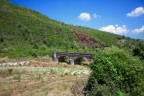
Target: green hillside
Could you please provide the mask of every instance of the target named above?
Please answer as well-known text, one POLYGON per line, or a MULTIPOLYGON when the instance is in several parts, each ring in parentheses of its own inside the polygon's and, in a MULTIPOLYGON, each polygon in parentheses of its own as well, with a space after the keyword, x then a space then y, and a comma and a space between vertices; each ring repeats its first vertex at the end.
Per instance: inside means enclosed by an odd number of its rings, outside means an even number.
MULTIPOLYGON (((128 38, 120 36, 105 32, 103 32, 89 28, 70 25, 64 24, 63 22, 59 22, 51 19, 35 11, 22 7, 17 6, 11 3, 6 0, 1 0, 0 3, 0 52, 0 56, 21 57, 32 56, 34 57, 41 56, 49 54, 54 51, 62 51, 83 52, 95 52, 96 48, 98 48, 110 46, 115 45, 120 47, 125 45, 124 44, 128 41, 128 38), (78 36, 75 35, 73 31, 75 31, 82 35, 78 40, 78 36), (89 42, 93 43, 89 46, 89 42), (86 39, 90 37, 90 42, 89 40, 86 39)), ((134 43, 135 43, 135 40, 129 40, 134 43)))

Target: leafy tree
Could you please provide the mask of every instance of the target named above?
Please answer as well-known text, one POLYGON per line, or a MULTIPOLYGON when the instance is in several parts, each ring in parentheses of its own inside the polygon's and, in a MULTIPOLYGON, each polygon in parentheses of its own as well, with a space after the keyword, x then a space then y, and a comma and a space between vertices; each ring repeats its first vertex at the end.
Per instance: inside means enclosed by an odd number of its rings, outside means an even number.
POLYGON ((144 58, 144 41, 140 40, 142 41, 139 41, 135 48, 134 47, 133 52, 134 56, 140 56, 143 60, 144 58))
POLYGON ((113 48, 108 48, 98 54, 96 59, 94 61, 90 66, 92 72, 87 85, 86 88, 87 94, 90 96, 122 96, 119 94, 124 94, 130 96, 143 96, 144 94, 144 74, 144 66, 140 60, 132 56, 128 53, 123 50, 118 49, 120 48, 111 47, 113 48))

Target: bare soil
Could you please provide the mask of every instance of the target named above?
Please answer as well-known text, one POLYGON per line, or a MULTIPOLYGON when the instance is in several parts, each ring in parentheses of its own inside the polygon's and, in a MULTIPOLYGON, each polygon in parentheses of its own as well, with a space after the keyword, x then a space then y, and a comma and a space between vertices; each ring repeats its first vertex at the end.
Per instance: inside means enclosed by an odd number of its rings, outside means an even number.
POLYGON ((91 47, 97 44, 101 47, 102 47, 106 46, 93 38, 81 32, 74 30, 73 31, 74 35, 76 36, 78 40, 81 45, 86 45, 87 47, 91 47))

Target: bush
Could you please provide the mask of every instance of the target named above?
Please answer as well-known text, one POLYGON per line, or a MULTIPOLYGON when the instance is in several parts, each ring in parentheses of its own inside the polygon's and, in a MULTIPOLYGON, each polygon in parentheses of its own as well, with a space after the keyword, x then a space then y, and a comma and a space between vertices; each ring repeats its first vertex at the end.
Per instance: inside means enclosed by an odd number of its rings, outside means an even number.
POLYGON ((64 57, 64 61, 67 63, 71 62, 70 61, 69 57, 64 57))
POLYGON ((92 62, 91 61, 84 57, 84 59, 83 57, 80 64, 83 65, 88 65, 92 62))
POLYGON ((21 80, 21 74, 18 74, 14 76, 13 79, 13 80, 17 80, 19 83, 21 80))
POLYGON ((121 96, 121 94, 123 94, 133 96, 140 96, 144 95, 144 81, 144 67, 142 63, 139 59, 133 57, 123 50, 117 49, 119 48, 111 47, 113 48, 108 48, 98 54, 96 59, 94 61, 90 66, 92 72, 87 85, 86 88, 87 94, 90 96, 94 96, 98 94, 101 94, 98 96, 121 96))
POLYGON ((142 41, 139 41, 135 48, 134 47, 133 52, 134 56, 140 56, 142 60, 143 58, 144 60, 144 41, 140 40, 142 41))

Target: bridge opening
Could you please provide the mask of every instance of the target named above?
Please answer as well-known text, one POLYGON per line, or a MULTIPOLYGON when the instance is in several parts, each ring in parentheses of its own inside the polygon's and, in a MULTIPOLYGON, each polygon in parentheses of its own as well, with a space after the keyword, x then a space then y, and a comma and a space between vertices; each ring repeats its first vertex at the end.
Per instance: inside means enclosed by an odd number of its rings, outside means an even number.
POLYGON ((58 59, 58 62, 65 62, 65 56, 60 56, 56 59, 58 59))
POLYGON ((81 59, 83 59, 79 57, 75 59, 74 60, 74 64, 76 65, 80 65, 81 63, 81 59))

